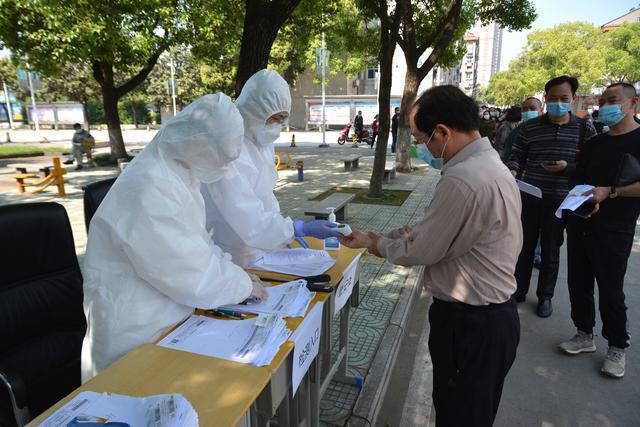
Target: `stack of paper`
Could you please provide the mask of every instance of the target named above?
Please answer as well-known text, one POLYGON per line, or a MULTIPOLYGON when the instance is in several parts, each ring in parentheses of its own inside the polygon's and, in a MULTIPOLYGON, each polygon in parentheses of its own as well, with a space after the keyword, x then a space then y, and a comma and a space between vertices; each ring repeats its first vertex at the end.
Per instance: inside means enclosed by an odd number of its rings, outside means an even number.
POLYGON ((298 280, 275 286, 265 288, 269 298, 259 303, 226 305, 219 308, 247 313, 262 314, 276 314, 285 317, 303 317, 305 314, 310 303, 316 294, 307 289, 305 280, 298 280))
POLYGON ((176 427, 198 427, 198 416, 188 400, 179 394, 171 394, 157 395, 141 398, 115 394, 99 393, 91 391, 83 391, 45 420, 40 426, 47 427, 69 426, 70 427, 111 423, 127 426, 176 427))
POLYGON ((277 353, 281 345, 286 342, 291 333, 282 317, 274 314, 267 315, 262 314, 255 318, 242 320, 220 320, 198 315, 193 315, 169 335, 159 342, 160 346, 257 366, 269 365, 277 353))
POLYGON ((586 195, 582 195, 586 192, 595 188, 594 186, 590 185, 582 184, 584 185, 577 185, 571 190, 563 201, 558 208, 555 214, 557 218, 562 218, 562 210, 568 210, 575 211, 579 207, 586 201, 592 198, 594 196, 592 194, 586 195))
POLYGON ((335 260, 331 257, 327 251, 321 250, 294 248, 295 249, 284 250, 265 253, 260 253, 254 262, 248 266, 251 268, 299 276, 310 276, 322 274, 324 273, 335 264, 335 260))

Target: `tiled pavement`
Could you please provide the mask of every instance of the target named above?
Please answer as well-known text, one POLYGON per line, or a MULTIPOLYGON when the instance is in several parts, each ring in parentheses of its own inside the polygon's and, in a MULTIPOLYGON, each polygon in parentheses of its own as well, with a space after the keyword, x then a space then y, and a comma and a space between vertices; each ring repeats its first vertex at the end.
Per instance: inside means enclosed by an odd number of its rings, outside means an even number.
MULTIPOLYGON (((296 169, 281 171, 276 192, 283 214, 296 218, 303 218, 303 213, 311 198, 335 186, 367 188, 373 160, 373 151, 365 147, 354 149, 348 146, 324 149, 314 148, 292 148, 293 165, 298 159, 305 162, 305 182, 298 182, 296 169), (360 161, 360 169, 354 172, 344 172, 340 158, 356 151, 364 157, 360 161)), ((397 301, 405 284, 409 269, 390 264, 370 255, 364 255, 361 269, 360 306, 352 312, 350 323, 350 349, 349 366, 352 374, 366 377, 370 365, 397 301)), ((419 161, 419 169, 411 174, 397 174, 397 178, 384 188, 410 190, 412 194, 401 207, 363 204, 350 204, 348 221, 353 228, 385 232, 419 220, 434 191, 439 175, 419 161)), ((7 164, 28 162, 43 163, 50 161, 42 158, 6 161, 0 160, 0 204, 36 201, 57 201, 65 206, 69 215, 75 238, 78 255, 82 258, 86 242, 86 234, 84 224, 81 186, 115 175, 114 169, 101 168, 87 169, 81 172, 70 172, 67 176, 67 190, 69 194, 66 198, 60 198, 52 191, 36 196, 18 195, 10 176, 14 171, 3 166, 7 164)), ((325 425, 343 425, 348 418, 360 391, 354 386, 333 382, 329 387, 322 402, 321 417, 325 425)), ((337 340, 338 334, 336 321, 333 337, 337 340)))

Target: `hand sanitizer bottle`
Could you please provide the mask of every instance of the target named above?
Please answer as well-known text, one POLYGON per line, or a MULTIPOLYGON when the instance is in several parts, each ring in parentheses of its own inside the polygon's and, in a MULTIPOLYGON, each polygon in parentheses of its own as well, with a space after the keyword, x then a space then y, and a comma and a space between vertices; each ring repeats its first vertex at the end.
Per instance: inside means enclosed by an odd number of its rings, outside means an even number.
MULTIPOLYGON (((337 237, 331 237, 326 239, 325 238, 324 245, 325 250, 339 250, 340 248, 340 243, 337 237)), ((330 210, 330 212, 328 216, 328 221, 332 222, 337 224, 336 219, 336 217, 334 211, 335 208, 331 207, 332 208, 326 208, 330 210)))

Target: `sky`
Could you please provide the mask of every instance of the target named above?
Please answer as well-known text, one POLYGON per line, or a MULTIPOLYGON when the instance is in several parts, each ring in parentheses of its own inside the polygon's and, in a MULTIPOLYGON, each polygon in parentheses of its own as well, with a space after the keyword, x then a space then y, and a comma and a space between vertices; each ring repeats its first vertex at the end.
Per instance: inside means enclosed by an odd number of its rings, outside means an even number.
POLYGON ((500 70, 506 70, 512 60, 516 58, 526 43, 527 34, 533 30, 549 28, 563 22, 576 21, 586 21, 599 26, 624 14, 640 4, 640 0, 533 0, 534 5, 538 16, 529 31, 511 32, 504 30, 503 35, 502 55, 500 65, 500 70))

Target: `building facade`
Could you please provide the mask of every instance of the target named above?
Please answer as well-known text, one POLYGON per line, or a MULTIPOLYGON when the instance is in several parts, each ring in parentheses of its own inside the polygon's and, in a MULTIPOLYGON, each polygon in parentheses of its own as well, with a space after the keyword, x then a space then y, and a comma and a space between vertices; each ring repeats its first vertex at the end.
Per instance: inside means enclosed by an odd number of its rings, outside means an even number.
POLYGON ((497 22, 493 22, 481 27, 477 26, 470 31, 478 38, 478 69, 477 84, 481 87, 486 87, 493 75, 499 71, 500 67, 500 61, 502 49, 502 29, 497 22))

